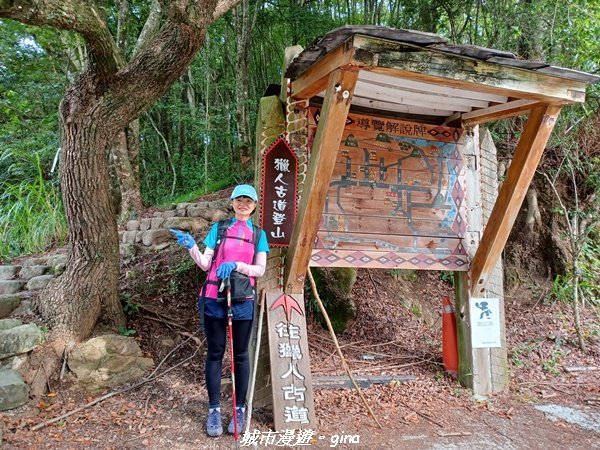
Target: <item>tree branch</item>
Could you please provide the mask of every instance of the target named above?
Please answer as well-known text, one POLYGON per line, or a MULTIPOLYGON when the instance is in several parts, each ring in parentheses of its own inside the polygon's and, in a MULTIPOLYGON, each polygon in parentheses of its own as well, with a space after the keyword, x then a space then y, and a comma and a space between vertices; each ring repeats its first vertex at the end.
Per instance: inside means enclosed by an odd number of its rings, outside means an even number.
POLYGON ((215 10, 213 14, 213 19, 216 20, 218 19, 232 8, 236 6, 241 0, 219 0, 218 4, 216 6, 215 10))
POLYGON ((77 0, 26 0, 18 1, 0 0, 0 18, 6 18, 13 19, 26 24, 40 26, 50 26, 55 28, 77 32, 83 37, 89 47, 90 62, 94 67, 96 74, 103 78, 108 77, 115 73, 123 64, 122 58, 111 33, 101 12, 97 10, 92 2, 77 0))

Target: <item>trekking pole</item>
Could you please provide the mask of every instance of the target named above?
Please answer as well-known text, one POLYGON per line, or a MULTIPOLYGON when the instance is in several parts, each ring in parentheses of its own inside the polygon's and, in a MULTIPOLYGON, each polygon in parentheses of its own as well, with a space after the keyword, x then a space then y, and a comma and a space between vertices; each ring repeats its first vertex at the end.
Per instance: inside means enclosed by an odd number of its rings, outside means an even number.
POLYGON ((233 331, 232 320, 233 316, 231 294, 231 284, 229 276, 228 278, 224 279, 224 285, 226 289, 227 305, 228 327, 230 340, 229 341, 231 368, 232 396, 233 408, 234 434, 234 438, 237 443, 238 439, 238 429, 236 405, 235 373, 234 355, 233 338, 233 331))

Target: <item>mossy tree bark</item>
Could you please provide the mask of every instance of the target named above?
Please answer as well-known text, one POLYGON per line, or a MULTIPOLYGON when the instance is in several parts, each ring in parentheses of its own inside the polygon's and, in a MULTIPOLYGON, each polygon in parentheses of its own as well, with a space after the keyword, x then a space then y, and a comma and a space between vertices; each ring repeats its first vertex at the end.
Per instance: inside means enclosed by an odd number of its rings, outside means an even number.
POLYGON ((17 1, 0 0, 0 17, 13 19, 30 25, 49 26, 79 33, 86 42, 89 59, 87 65, 68 89, 60 106, 61 136, 61 185, 64 205, 69 226, 69 263, 64 274, 54 280, 36 300, 34 307, 50 327, 57 340, 62 341, 67 349, 89 335, 99 320, 114 328, 125 323, 118 295, 119 262, 117 224, 109 187, 108 154, 119 133, 160 97, 185 70, 203 43, 208 25, 235 5, 239 0, 203 0, 153 1, 150 25, 143 30, 149 37, 131 60, 126 64, 105 20, 100 3, 80 0, 61 0, 17 1))

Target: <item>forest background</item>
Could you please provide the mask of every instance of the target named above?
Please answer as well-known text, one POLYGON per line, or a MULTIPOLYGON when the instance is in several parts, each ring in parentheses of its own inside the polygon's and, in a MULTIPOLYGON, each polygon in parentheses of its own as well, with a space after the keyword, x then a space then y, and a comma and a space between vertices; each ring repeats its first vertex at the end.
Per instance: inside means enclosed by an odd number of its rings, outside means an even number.
MULTIPOLYGON (((297 43, 305 48, 316 38, 337 27, 348 24, 371 24, 436 33, 456 44, 469 44, 511 51, 519 58, 538 60, 591 73, 600 72, 600 0, 472 0, 468 1, 288 0, 259 1, 243 0, 208 27, 204 45, 186 69, 162 96, 114 138, 109 160, 114 206, 120 222, 138 216, 143 207, 157 207, 194 198, 202 194, 252 178, 254 132, 258 102, 270 84, 280 84, 284 49, 297 43)), ((67 230, 57 166, 60 143, 59 104, 69 85, 88 63, 88 49, 81 35, 67 30, 27 25, 8 19, 0 19, 0 261, 5 262, 18 255, 39 252, 66 242, 67 230)), ((555 283, 554 297, 598 304, 600 296, 597 280, 600 272, 598 253, 600 246, 598 195, 600 187, 599 85, 590 86, 585 104, 564 109, 528 196, 527 236, 536 236, 537 245, 544 246, 543 232, 556 242, 565 242, 559 257, 546 261, 555 283)), ((126 59, 136 55, 144 43, 144 25, 160 2, 136 0, 94 1, 126 59)), ((490 127, 499 150, 500 167, 507 166, 524 120, 517 118, 490 127)))

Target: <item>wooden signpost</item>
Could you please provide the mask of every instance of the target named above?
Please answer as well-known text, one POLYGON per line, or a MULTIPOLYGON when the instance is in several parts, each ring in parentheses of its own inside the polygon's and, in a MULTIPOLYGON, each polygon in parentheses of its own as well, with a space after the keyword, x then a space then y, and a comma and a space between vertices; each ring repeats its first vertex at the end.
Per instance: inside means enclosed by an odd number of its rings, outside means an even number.
POLYGON ((314 428, 315 423, 315 416, 312 389, 312 382, 305 316, 304 300, 302 295, 286 295, 279 291, 269 291, 266 296, 268 313, 267 318, 271 367, 271 379, 273 394, 273 414, 275 430, 310 428, 314 428))

